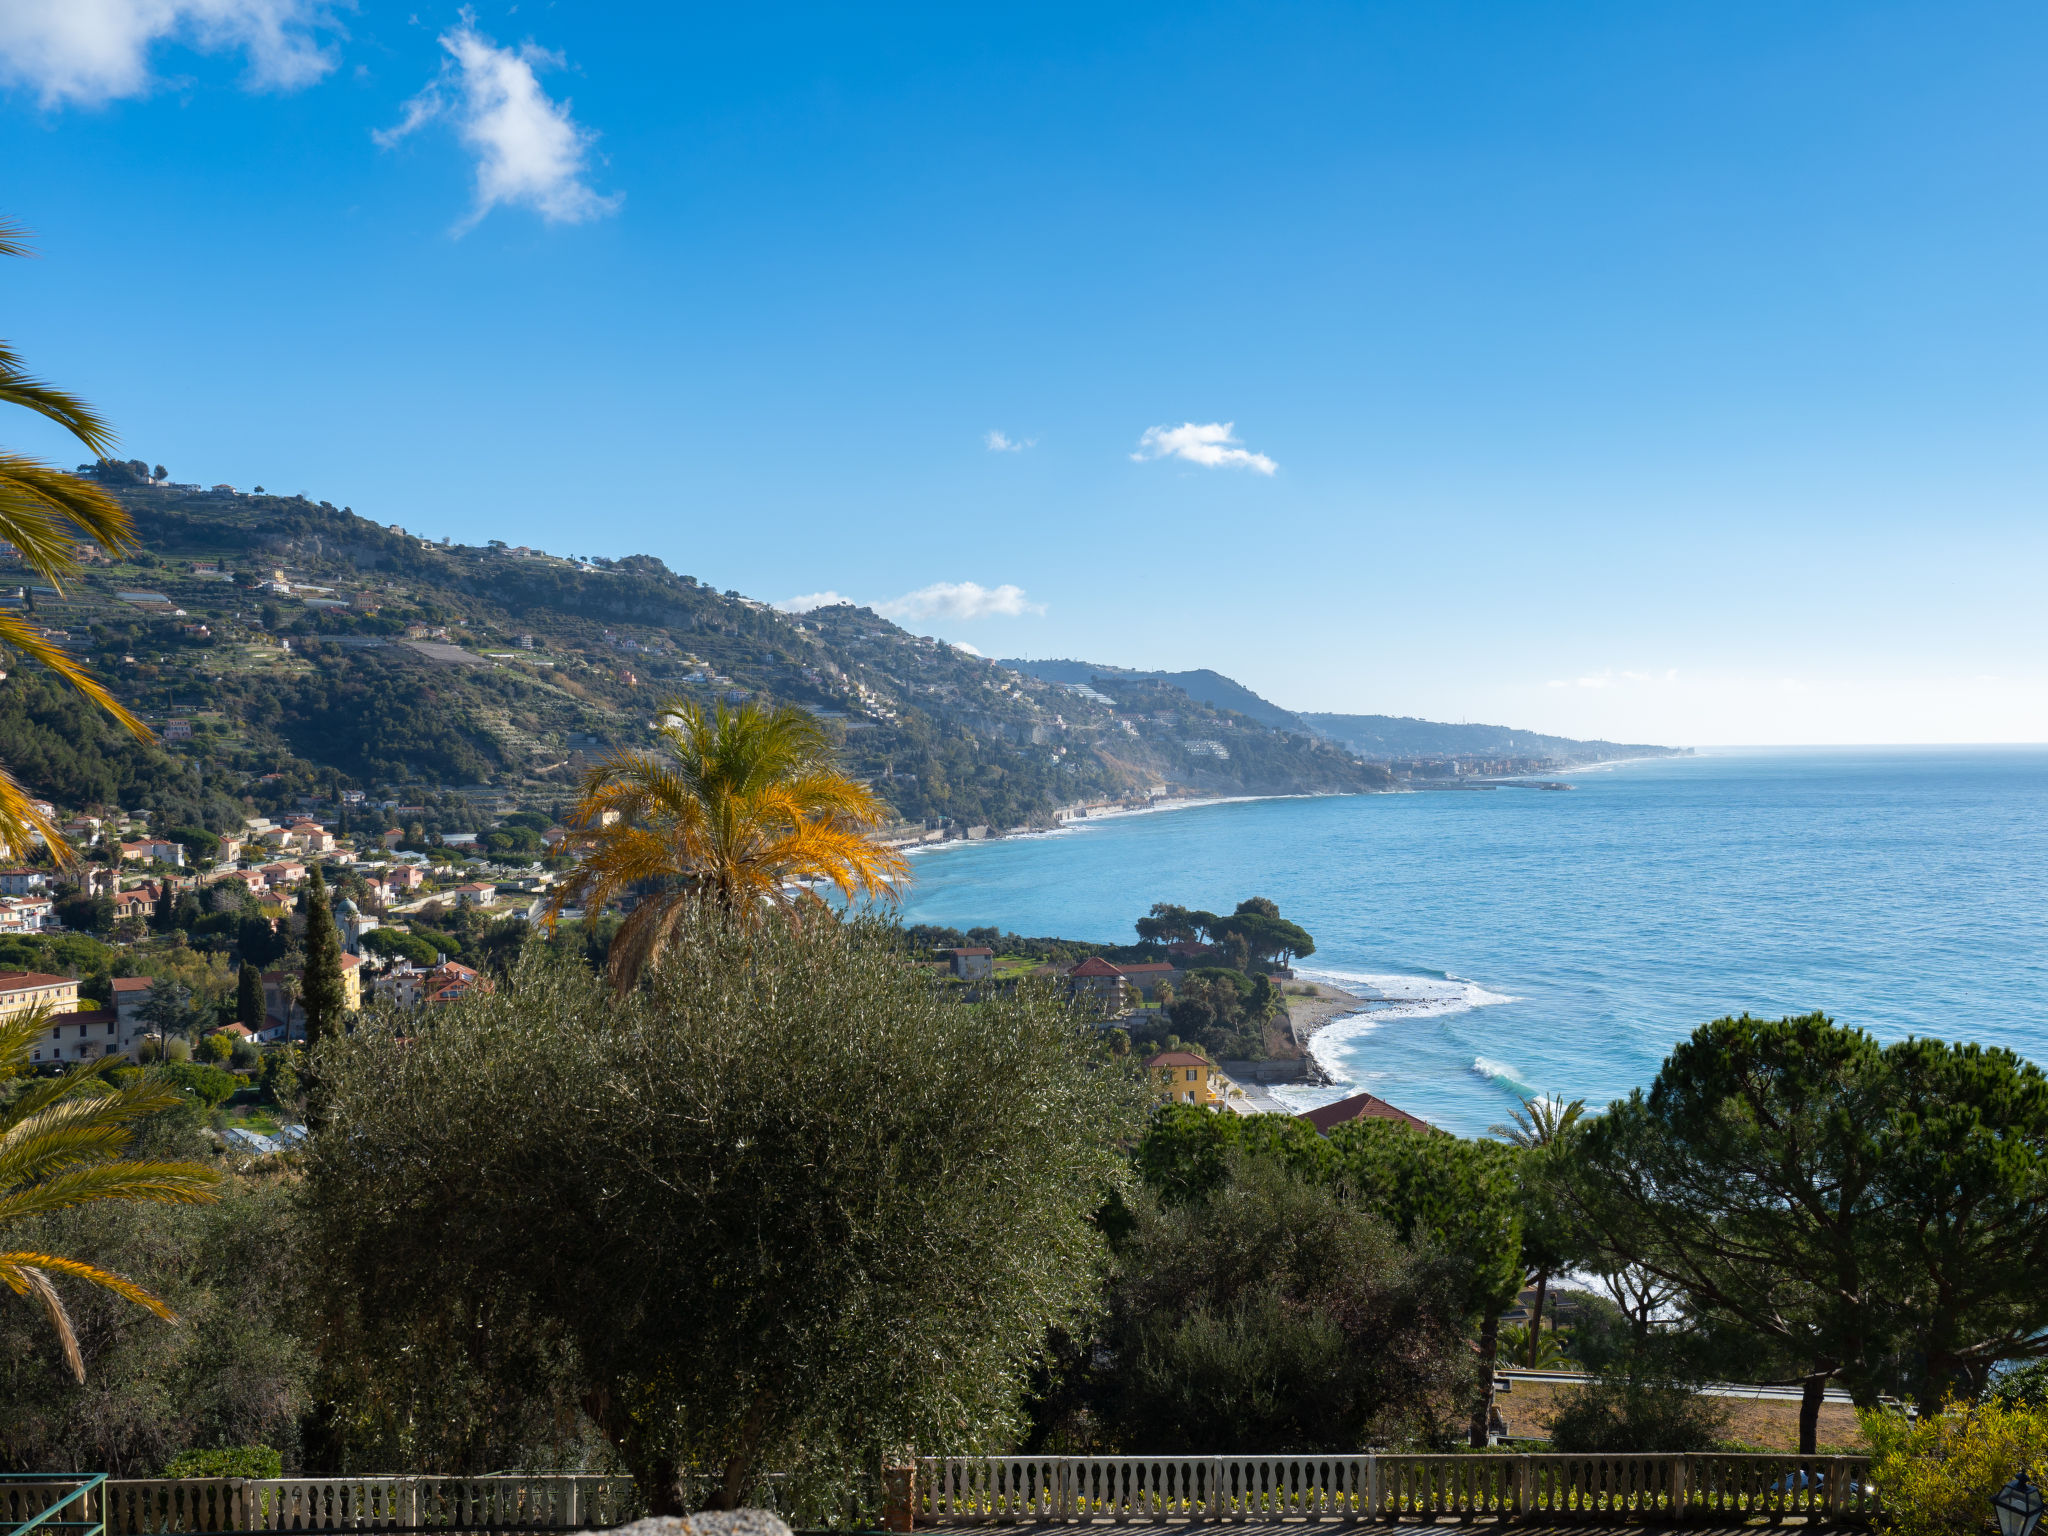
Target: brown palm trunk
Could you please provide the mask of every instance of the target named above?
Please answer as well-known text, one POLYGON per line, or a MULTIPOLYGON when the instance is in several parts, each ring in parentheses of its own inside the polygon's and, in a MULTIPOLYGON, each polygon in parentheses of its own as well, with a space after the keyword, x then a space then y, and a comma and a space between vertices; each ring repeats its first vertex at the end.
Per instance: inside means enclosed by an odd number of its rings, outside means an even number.
POLYGON ((1534 1311, 1528 1330, 1527 1366, 1532 1370, 1537 1366, 1539 1344, 1544 1318, 1544 1309, 1547 1291, 1548 1272, 1546 1268, 1538 1272, 1534 1311))
POLYGON ((1488 1442, 1488 1433, 1493 1401, 1493 1386, 1499 1335, 1499 1314, 1490 1309, 1482 1326, 1479 1344, 1482 1371, 1480 1388, 1476 1397, 1470 1428, 1470 1446, 1475 1449, 1484 1449, 1488 1442))

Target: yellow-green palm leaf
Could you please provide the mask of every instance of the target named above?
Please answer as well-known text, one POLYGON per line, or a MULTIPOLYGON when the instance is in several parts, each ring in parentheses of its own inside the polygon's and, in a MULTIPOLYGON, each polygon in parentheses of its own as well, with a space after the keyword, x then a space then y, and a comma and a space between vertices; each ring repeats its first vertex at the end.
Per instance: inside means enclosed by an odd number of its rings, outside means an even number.
MULTIPOLYGON (((132 523, 124 509, 97 486, 22 455, 0 450, 0 538, 12 543, 35 572, 61 590, 65 579, 79 571, 76 543, 88 538, 114 553, 135 546, 132 523)), ((0 403, 28 409, 62 426, 98 456, 111 452, 115 439, 109 424, 85 401, 29 374, 17 352, 0 341, 0 403)), ((145 727, 69 657, 32 630, 18 615, 0 613, 0 640, 55 671, 140 738, 150 739, 145 727)), ((0 836, 13 851, 25 848, 32 833, 40 833, 60 863, 75 857, 50 821, 35 810, 30 794, 0 768, 0 836)), ((0 255, 28 255, 25 231, 0 221, 0 255)))
MULTIPOLYGON (((129 1158, 134 1124, 177 1103, 176 1089, 147 1079, 119 1085, 107 1079, 118 1058, 103 1058, 33 1082, 0 1111, 0 1234, 23 1222, 61 1210, 117 1199, 188 1205, 214 1199, 221 1175, 202 1164, 129 1158)), ((0 1251, 0 1283, 44 1309, 73 1375, 84 1380, 84 1360, 53 1276, 100 1286, 175 1322, 171 1309, 141 1286, 112 1271, 78 1260, 37 1250, 0 1251)), ((57 1015, 45 1005, 0 1023, 0 1081, 28 1070, 32 1045, 57 1015)))
POLYGON ((718 707, 711 713, 686 700, 664 707, 654 751, 616 754, 587 771, 570 824, 587 832, 587 849, 574 875, 557 890, 548 914, 551 923, 573 904, 595 912, 630 891, 646 891, 613 940, 610 974, 624 991, 656 960, 691 903, 709 901, 741 921, 819 901, 807 885, 829 883, 845 898, 895 899, 897 885, 909 875, 906 860, 872 836, 891 814, 878 796, 837 769, 829 740, 815 718, 796 708, 718 707))

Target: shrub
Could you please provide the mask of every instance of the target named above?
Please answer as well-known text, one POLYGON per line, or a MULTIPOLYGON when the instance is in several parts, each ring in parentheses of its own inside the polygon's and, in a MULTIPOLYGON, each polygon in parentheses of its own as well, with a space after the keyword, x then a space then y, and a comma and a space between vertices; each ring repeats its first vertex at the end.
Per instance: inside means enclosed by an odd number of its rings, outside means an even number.
POLYGON ((265 1445, 245 1445, 208 1450, 186 1450, 172 1457, 165 1465, 162 1476, 166 1478, 214 1478, 231 1477, 271 1479, 282 1476, 282 1458, 279 1451, 265 1445))
POLYGON ((1941 1412, 1910 1421, 1897 1412, 1868 1411, 1859 1416, 1872 1450, 1872 1478, 1881 1499, 1887 1525, 1902 1536, 1962 1536, 1982 1530, 1992 1519, 1991 1496, 2023 1467, 2036 1480, 2048 1469, 2048 1408, 2011 1406, 1995 1401, 1973 1407, 1952 1399, 1941 1412))
POLYGON ((1726 1434, 1727 1411, 1683 1384, 1621 1378, 1599 1378, 1562 1394, 1551 1427, 1552 1449, 1568 1454, 1641 1453, 1678 1453, 1711 1450, 1726 1434))

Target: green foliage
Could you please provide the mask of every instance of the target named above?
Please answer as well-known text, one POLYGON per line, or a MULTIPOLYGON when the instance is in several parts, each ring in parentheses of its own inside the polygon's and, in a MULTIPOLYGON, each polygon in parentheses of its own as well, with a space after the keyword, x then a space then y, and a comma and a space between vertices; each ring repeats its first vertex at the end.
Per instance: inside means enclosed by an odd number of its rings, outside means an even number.
MULTIPOLYGON (((79 933, 0 936, 0 969, 22 969, 69 975, 88 975, 109 970, 122 951, 79 933)), ((106 917, 111 928, 111 902, 107 902, 106 917)))
POLYGON ((1865 1411, 1859 1417, 1872 1454, 1871 1477, 1880 1497, 1884 1524, 1901 1536, 1973 1536, 1991 1526, 1991 1496, 2022 1468, 2037 1485, 2048 1475, 2048 1408, 2005 1405, 1997 1402, 1973 1406, 1951 1401, 1942 1410, 1911 1419, 1892 1411, 1865 1411))
POLYGON ((266 1010, 261 978, 256 966, 245 959, 238 971, 235 1010, 235 1020, 253 1032, 261 1032, 266 1026, 266 1010))
POLYGON ((508 862, 539 857, 544 851, 544 845, 538 832, 526 825, 508 825, 503 828, 484 834, 480 840, 485 851, 494 859, 508 862))
POLYGON ((537 1414, 587 1403, 658 1509, 669 1504, 680 1467, 710 1469, 717 1503, 737 1502, 769 1467, 791 1471, 795 1498, 839 1502, 888 1448, 993 1449, 1015 1433, 1026 1370, 1052 1325, 1070 1320, 1088 1303, 1105 1245, 1083 1213, 1119 1183, 1146 1096, 1135 1076, 1107 1069, 1058 1003, 1031 995, 963 1009, 937 994, 882 929, 817 921, 742 933, 700 914, 647 985, 618 1000, 591 974, 533 947, 509 983, 446 1008, 402 1050, 371 1024, 325 1042, 318 1059, 339 1133, 313 1137, 308 1188, 330 1348, 354 1363, 337 1383, 351 1433, 368 1442, 430 1444, 437 1465, 492 1464, 480 1423, 451 1422, 442 1394, 481 1378, 537 1414), (436 1370, 393 1373, 387 1363, 409 1346, 430 1351, 436 1370), (1001 1233, 964 1258, 962 1233, 1001 1233))
MULTIPOLYGON (((280 1185, 232 1180, 217 1205, 109 1204, 55 1213, 11 1234, 11 1245, 63 1253, 123 1274, 166 1300, 180 1316, 178 1327, 136 1318, 134 1304, 100 1289, 58 1279, 85 1358, 87 1380, 80 1386, 65 1367, 40 1308, 0 1303, 0 1468, 89 1468, 124 1477, 153 1477, 172 1454, 187 1447, 264 1442, 296 1455, 301 1415, 311 1409, 312 1362, 293 1329, 304 1265, 287 1191, 280 1185)), ((204 1158, 196 1105, 186 1116, 161 1116, 136 1155, 204 1158)))
POLYGON ((1698 1452, 1712 1449, 1726 1437, 1728 1411, 1686 1384, 1646 1380, 1598 1378, 1560 1393, 1550 1429, 1551 1449, 1565 1454, 1645 1454, 1698 1452))
POLYGON ((234 800, 204 785, 194 765, 134 738, 91 703, 38 667, 16 671, 0 694, 0 758, 26 787, 62 806, 81 807, 110 804, 154 809, 163 820, 224 830, 240 826, 243 811, 234 800))
POLYGON ((1912 1039, 1885 1047, 1818 1014, 1781 1020, 1717 1019, 1675 1050, 1647 1094, 1639 1091, 1587 1125, 1560 1167, 1575 1219, 1612 1264, 1633 1263, 1677 1286, 1699 1320, 1745 1328, 1800 1375, 1844 1375, 1863 1396, 1890 1389, 1930 1401, 1955 1388, 1975 1397, 1995 1362, 2040 1354, 2048 1297, 2037 1279, 2048 1259, 2048 1079, 2009 1052, 1912 1039))
POLYGON ((333 918, 323 875, 317 866, 311 873, 305 904, 305 962, 299 1003, 305 1014, 305 1036, 309 1053, 316 1056, 320 1042, 340 1029, 347 998, 342 975, 340 935, 333 918))
POLYGON ((1168 1204, 1205 1201, 1224 1187, 1235 1157, 1277 1161, 1294 1172, 1326 1183, 1335 1179, 1335 1159, 1328 1144, 1309 1123, 1292 1116, 1265 1115, 1249 1117, 1216 1114, 1193 1104, 1165 1105, 1155 1112, 1135 1152, 1136 1165, 1147 1186, 1168 1204))
POLYGON ((215 1449, 183 1451, 167 1460, 160 1475, 167 1479, 192 1478, 229 1478, 275 1479, 283 1475, 282 1457, 279 1451, 265 1445, 244 1445, 215 1449))
POLYGON ((428 940, 408 931, 394 928, 377 928, 364 935, 362 941, 363 947, 375 954, 386 956, 401 956, 420 966, 432 966, 436 957, 436 946, 428 940))
POLYGON ((1120 1244, 1104 1345, 1114 1365, 1100 1386, 1101 1436, 1121 1449, 1172 1452, 1347 1452, 1362 1444, 1437 1444, 1469 1392, 1472 1371, 1455 1279, 1439 1257, 1403 1247, 1386 1224, 1330 1186, 1299 1177, 1275 1158, 1231 1156, 1224 1182, 1203 1201, 1164 1206, 1140 1201, 1133 1230, 1120 1244))
POLYGON ((202 1052, 207 1062, 216 1066, 224 1066, 232 1060, 236 1049, 236 1041, 231 1035, 217 1032, 206 1035, 202 1042, 202 1052))
POLYGON ((188 826, 173 826, 164 835, 167 839, 184 847, 190 860, 197 862, 211 862, 217 854, 220 846, 220 837, 203 828, 188 826))
POLYGON ((506 829, 522 828, 538 834, 546 832, 555 823, 553 819, 543 813, 535 811, 516 811, 502 818, 502 827, 506 829))
POLYGON ((2006 1407, 2048 1408, 2048 1359, 2035 1359, 1999 1375, 1992 1383, 1990 1394, 1992 1400, 2006 1407))
POLYGON ((210 1109, 225 1103, 239 1087, 238 1079, 233 1074, 215 1066, 190 1061, 168 1060, 144 1069, 151 1079, 169 1083, 210 1109))

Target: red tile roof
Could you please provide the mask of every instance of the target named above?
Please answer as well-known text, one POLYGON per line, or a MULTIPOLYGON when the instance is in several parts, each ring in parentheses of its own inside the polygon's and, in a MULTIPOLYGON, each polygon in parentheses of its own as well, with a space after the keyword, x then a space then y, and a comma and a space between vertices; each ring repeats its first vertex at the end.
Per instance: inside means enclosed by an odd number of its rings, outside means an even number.
POLYGON ((1298 1118, 1308 1121, 1319 1134, 1326 1134, 1339 1124, 1361 1119, 1385 1119, 1417 1129, 1436 1130, 1428 1122, 1410 1114, 1369 1093, 1361 1093, 1301 1114, 1298 1118))
POLYGON ((1174 971, 1178 968, 1168 962, 1148 962, 1121 965, 1117 968, 1126 976, 1149 975, 1174 971))
POLYGON ((1147 1059, 1144 1064, 1147 1068, 1158 1067, 1166 1067, 1213 1066, 1209 1059, 1199 1053, 1181 1050, 1171 1050, 1161 1052, 1147 1059))
POLYGON ((0 972, 0 992, 7 992, 76 984, 73 978, 25 971, 0 972))
POLYGON ((940 952, 960 956, 993 956, 993 949, 986 947, 955 947, 940 952))
POLYGON ((147 977, 118 977, 111 980, 112 991, 117 995, 124 992, 147 992, 152 985, 152 979, 147 977))
POLYGON ((1092 956, 1073 967, 1067 974, 1071 977, 1121 977, 1124 973, 1120 968, 1098 956, 1092 956))

